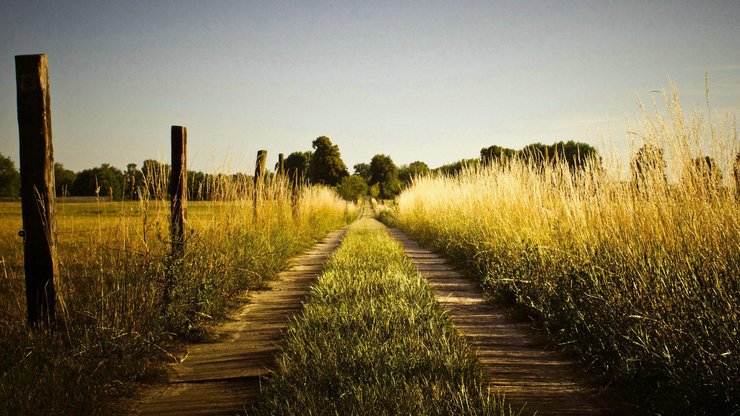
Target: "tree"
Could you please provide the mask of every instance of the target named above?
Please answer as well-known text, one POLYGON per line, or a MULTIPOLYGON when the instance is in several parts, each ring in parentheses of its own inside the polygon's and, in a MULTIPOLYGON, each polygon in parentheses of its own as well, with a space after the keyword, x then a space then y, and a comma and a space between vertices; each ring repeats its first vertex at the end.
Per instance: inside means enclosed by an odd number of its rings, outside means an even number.
POLYGON ((653 145, 646 144, 636 154, 631 163, 632 179, 632 183, 636 190, 646 192, 656 186, 663 187, 667 182, 666 172, 667 164, 663 155, 663 149, 653 145))
POLYGON ((0 154, 0 197, 18 197, 20 192, 20 175, 13 162, 10 158, 0 154))
POLYGON ((341 197, 349 201, 355 201, 368 193, 368 184, 361 176, 357 175, 345 176, 338 186, 337 191, 341 197))
POLYGON ((708 156, 695 158, 684 172, 684 179, 695 184, 703 187, 707 189, 717 189, 721 187, 722 181, 722 174, 714 159, 708 156))
POLYGON ((552 145, 552 153, 555 158, 566 161, 571 171, 579 170, 583 170, 589 160, 593 159, 598 160, 600 166, 601 159, 597 151, 592 145, 571 140, 565 143, 561 141, 552 145))
POLYGON ((349 175, 346 166, 343 162, 337 145, 333 145, 328 137, 322 136, 314 140, 312 144, 315 149, 309 165, 309 177, 311 182, 317 184, 322 184, 330 186, 335 186, 339 184, 342 178, 349 175))
POLYGON ((380 154, 373 157, 370 164, 370 169, 371 177, 369 185, 379 185, 379 196, 384 199, 393 199, 400 191, 401 184, 398 178, 398 169, 390 157, 386 155, 380 154))
POLYGON ((124 199, 135 200, 139 199, 139 194, 141 190, 145 185, 144 176, 135 163, 129 163, 124 174, 124 199))
POLYGON ((300 181, 306 178, 312 157, 313 153, 309 151, 304 152, 292 152, 284 161, 285 171, 289 178, 300 181))
POLYGON ((168 199, 168 190, 169 176, 171 168, 169 164, 165 164, 155 160, 148 159, 143 162, 141 170, 143 180, 146 185, 146 189, 151 198, 164 200, 168 199))
POLYGON ((472 159, 463 159, 453 163, 444 165, 434 169, 433 172, 441 173, 447 175, 456 175, 460 173, 463 169, 469 168, 473 168, 480 165, 481 161, 477 158, 472 159))
POLYGON ((407 165, 403 165, 399 168, 398 177, 404 186, 408 186, 411 182, 413 178, 427 174, 431 171, 430 170, 427 164, 418 160, 407 165))
MULTIPOLYGON (((577 142, 571 140, 567 142, 557 142, 551 145, 547 145, 540 143, 536 143, 525 146, 517 155, 523 160, 540 168, 544 168, 546 164, 553 166, 557 163, 566 162, 571 171, 583 170, 586 166, 589 160, 594 159, 598 161, 599 165, 601 160, 596 149, 587 143, 577 142)), ((503 154, 506 158, 506 149, 504 149, 503 154)))
POLYGON ((63 164, 59 163, 55 163, 54 166, 55 183, 56 193, 57 196, 66 196, 70 194, 70 190, 76 178, 76 174, 74 171, 64 168, 63 164))
POLYGON ((491 164, 495 162, 500 162, 515 157, 517 152, 513 149, 505 148, 495 145, 485 148, 481 149, 480 154, 481 162, 486 165, 491 164))
POLYGON ((365 181, 369 183, 371 179, 370 164, 366 163, 359 163, 354 165, 353 170, 354 168, 354 174, 357 175, 361 176, 365 181))
POLYGON ((188 200, 211 200, 210 186, 209 185, 212 181, 212 176, 201 171, 187 171, 188 189, 188 200))
POLYGON ((90 169, 87 169, 77 173, 77 177, 70 191, 73 196, 101 196, 106 197, 112 194, 113 199, 119 199, 123 196, 124 174, 121 170, 108 164, 102 164, 101 166, 90 169))

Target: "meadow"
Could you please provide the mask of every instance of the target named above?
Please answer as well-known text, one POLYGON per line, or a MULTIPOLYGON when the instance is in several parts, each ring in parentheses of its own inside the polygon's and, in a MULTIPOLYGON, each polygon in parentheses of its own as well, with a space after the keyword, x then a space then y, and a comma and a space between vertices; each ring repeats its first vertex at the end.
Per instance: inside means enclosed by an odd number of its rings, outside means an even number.
POLYGON ((260 400, 252 410, 253 414, 278 415, 483 415, 508 414, 499 398, 490 395, 476 356, 442 311, 427 282, 413 266, 402 248, 375 219, 364 218, 350 226, 340 248, 333 254, 324 272, 312 286, 304 309, 288 329, 284 346, 277 358, 278 368, 270 379, 260 400))
POLYGON ((665 414, 728 414, 740 411, 740 335, 740 219, 737 130, 733 119, 693 112, 685 116, 675 92, 665 97, 665 110, 646 111, 639 127, 637 145, 654 151, 652 160, 624 161, 616 155, 607 155, 588 161, 583 169, 574 169, 562 160, 544 164, 518 158, 499 160, 487 166, 463 170, 458 176, 430 175, 419 178, 397 198, 396 206, 382 216, 426 244, 450 256, 473 273, 493 300, 515 303, 549 331, 559 345, 576 355, 607 383, 617 387, 627 400, 641 404, 647 412, 665 414), (696 162, 705 155, 711 156, 713 165, 696 162))
POLYGON ((189 202, 185 253, 181 259, 173 261, 169 254, 169 203, 147 197, 135 202, 58 203, 58 253, 59 263, 57 328, 54 332, 28 331, 26 327, 22 240, 17 234, 21 228, 20 203, 0 202, 0 374, 0 414, 106 414, 126 411, 125 397, 129 397, 140 383, 151 381, 161 376, 164 362, 178 360, 181 343, 202 338, 208 334, 208 327, 224 317, 232 307, 246 298, 249 291, 266 287, 267 282, 288 265, 288 261, 331 230, 341 227, 356 216, 356 207, 339 199, 333 191, 322 187, 303 187, 297 211, 292 209, 290 186, 278 180, 269 181, 258 203, 259 215, 255 215, 251 182, 232 184, 220 190, 212 202, 189 202), (169 302, 162 301, 165 284, 171 285, 169 302))

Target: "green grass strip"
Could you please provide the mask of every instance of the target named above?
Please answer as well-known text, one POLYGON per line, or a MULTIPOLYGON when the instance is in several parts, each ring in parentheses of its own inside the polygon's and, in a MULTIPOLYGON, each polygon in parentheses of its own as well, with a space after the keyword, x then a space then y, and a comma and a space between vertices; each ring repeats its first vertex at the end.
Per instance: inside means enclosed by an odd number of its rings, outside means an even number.
POLYGON ((286 343, 278 359, 278 368, 252 413, 258 414, 311 415, 475 415, 504 414, 503 407, 497 398, 489 395, 476 356, 442 311, 425 279, 415 270, 402 248, 376 220, 362 219, 350 227, 341 246, 331 259, 325 271, 313 286, 305 308, 286 333, 286 343))

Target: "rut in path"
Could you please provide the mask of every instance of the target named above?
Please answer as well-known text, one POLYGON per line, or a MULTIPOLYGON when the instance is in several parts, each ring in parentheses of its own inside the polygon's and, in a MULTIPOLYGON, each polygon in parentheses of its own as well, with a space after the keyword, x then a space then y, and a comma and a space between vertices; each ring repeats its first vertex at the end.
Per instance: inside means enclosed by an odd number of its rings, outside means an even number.
POLYGON ((292 260, 294 266, 279 275, 271 285, 271 290, 259 292, 251 297, 251 302, 242 308, 233 321, 223 324, 216 329, 217 342, 194 344, 189 347, 187 357, 181 362, 170 367, 168 383, 150 393, 135 413, 146 415, 221 415, 242 413, 249 402, 259 395, 261 378, 267 375, 274 365, 274 356, 278 351, 283 331, 287 328, 290 318, 302 308, 302 301, 307 293, 309 284, 320 274, 328 257, 339 245, 347 228, 343 228, 328 235, 309 252, 292 260))
POLYGON ((415 266, 433 287, 437 299, 468 342, 477 352, 492 391, 504 393, 506 401, 515 411, 523 407, 523 415, 599 415, 622 414, 623 410, 618 412, 607 395, 587 383, 582 369, 576 363, 549 347, 546 337, 523 321, 512 318, 510 308, 496 306, 485 300, 481 289, 472 279, 462 274, 446 262, 445 258, 421 247, 413 240, 397 229, 389 229, 390 234, 401 243, 415 266))

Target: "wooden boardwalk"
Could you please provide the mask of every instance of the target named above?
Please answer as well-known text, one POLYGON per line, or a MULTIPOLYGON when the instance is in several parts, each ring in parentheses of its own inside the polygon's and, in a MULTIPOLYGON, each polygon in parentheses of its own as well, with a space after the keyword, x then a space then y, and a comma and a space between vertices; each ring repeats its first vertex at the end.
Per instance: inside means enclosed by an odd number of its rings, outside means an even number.
POLYGON ((322 272, 324 264, 331 253, 338 247, 347 228, 329 234, 309 252, 292 260, 294 266, 281 274, 272 284, 272 289, 256 293, 248 304, 239 311, 234 320, 219 326, 215 332, 216 342, 194 344, 188 348, 188 355, 183 361, 170 367, 168 383, 152 391, 143 401, 135 413, 143 415, 226 415, 243 414, 246 405, 259 394, 261 380, 274 366, 274 356, 278 350, 283 331, 287 328, 290 318, 302 308, 302 301, 307 293, 309 284, 322 272))
POLYGON ((490 384, 492 392, 501 392, 515 411, 523 408, 522 415, 599 415, 624 414, 614 408, 606 394, 587 384, 585 374, 579 365, 551 348, 542 332, 534 329, 525 322, 512 318, 511 309, 494 305, 484 299, 482 291, 474 280, 460 273, 441 256, 423 248, 399 230, 389 229, 390 234, 402 243, 408 255, 418 270, 431 284, 438 300, 467 341, 476 350, 490 384))

